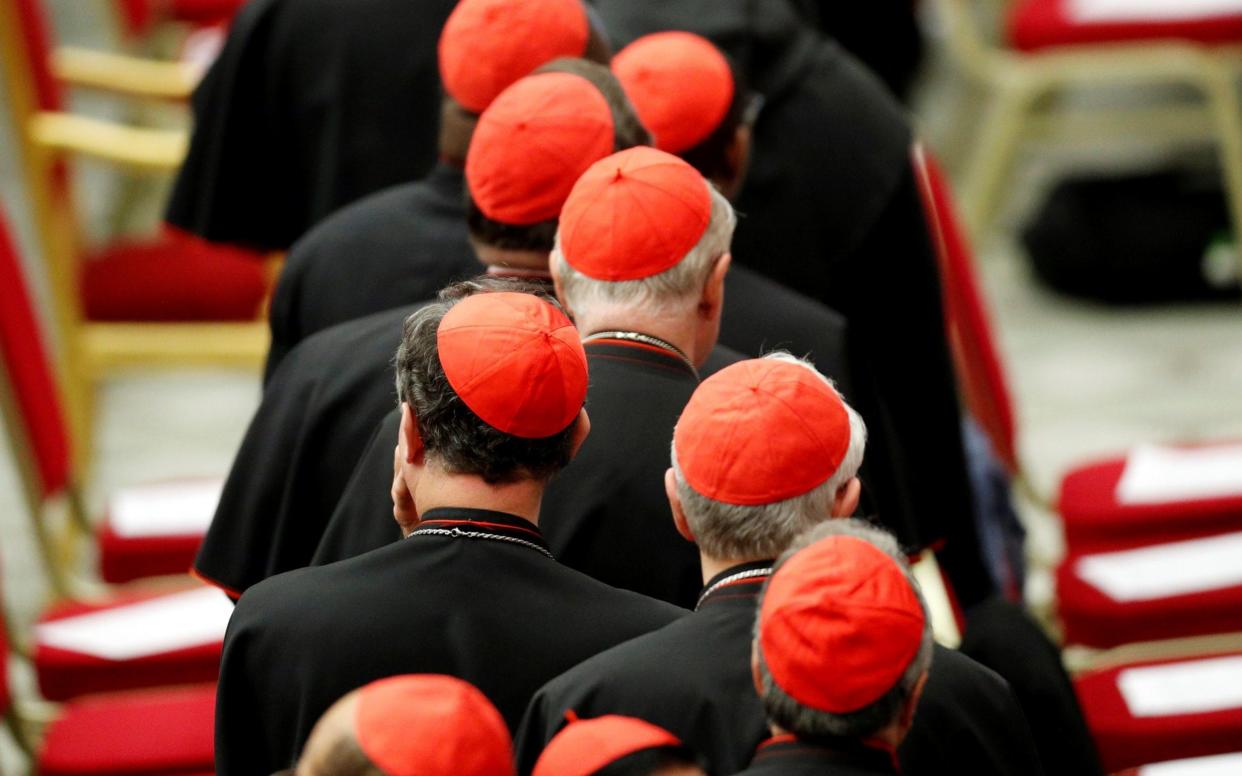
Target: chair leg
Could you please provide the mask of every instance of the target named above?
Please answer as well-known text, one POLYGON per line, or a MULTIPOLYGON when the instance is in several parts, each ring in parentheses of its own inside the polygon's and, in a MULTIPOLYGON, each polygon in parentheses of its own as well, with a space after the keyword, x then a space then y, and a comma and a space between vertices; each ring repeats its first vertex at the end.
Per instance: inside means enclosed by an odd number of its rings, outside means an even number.
POLYGON ((1216 127, 1217 138, 1221 152, 1222 174, 1227 196, 1236 254, 1238 258, 1238 277, 1242 279, 1242 105, 1239 101, 1236 82, 1233 71, 1223 62, 1213 61, 1205 66, 1201 85, 1208 100, 1216 127))
POLYGON ((1032 91, 1020 84, 1006 84, 993 97, 982 122, 982 127, 967 169, 962 199, 962 214, 971 237, 977 245, 995 212, 1001 187, 1010 169, 1021 138, 1024 123, 1033 100, 1032 91))

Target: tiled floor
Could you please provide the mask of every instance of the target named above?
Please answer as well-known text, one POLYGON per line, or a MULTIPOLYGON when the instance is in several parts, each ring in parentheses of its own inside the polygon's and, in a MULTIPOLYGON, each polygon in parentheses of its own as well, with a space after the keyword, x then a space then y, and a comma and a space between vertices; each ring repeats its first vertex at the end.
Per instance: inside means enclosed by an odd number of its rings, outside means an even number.
MULTIPOLYGON (((1073 463, 1142 441, 1242 436, 1242 310, 1232 306, 1168 308, 1118 311, 1051 295, 1032 283, 1012 235, 1015 222, 1058 170, 1079 165, 1123 164, 1147 148, 1119 149, 1108 143, 1069 155, 1043 151, 1027 157, 1010 187, 1014 202, 980 250, 979 267, 990 299, 1019 413, 1022 452, 1038 491, 1051 494, 1061 472, 1073 463)), ((101 505, 107 491, 119 485, 168 476, 225 472, 259 395, 255 375, 198 371, 160 374, 136 373, 109 381, 102 390, 94 473, 88 492, 90 504, 101 505)), ((0 454, 0 531, 2 535, 4 593, 20 624, 25 624, 45 597, 30 544, 27 517, 18 498, 10 459, 0 454)), ((949 130, 965 103, 957 99, 964 93, 942 61, 934 60, 918 104, 917 117, 932 145, 945 151, 953 168, 949 130)), ((1031 553, 1042 565, 1053 561, 1061 548, 1055 518, 1025 504, 1022 511, 1032 532, 1031 553)), ((15 158, 0 153, 0 196, 19 224, 27 251, 33 247, 21 205, 15 158)), ((68 36, 89 41, 99 35, 95 23, 81 21, 81 0, 61 0, 56 5, 68 36)), ((1052 593, 1047 574, 1034 574, 1029 592, 1034 601, 1046 602, 1052 593)), ((6 739, 0 736, 0 771, 17 772, 16 756, 6 739)), ((8 121, 0 122, 0 148, 10 149, 8 121)), ((106 191, 106 180, 93 190, 106 191)))

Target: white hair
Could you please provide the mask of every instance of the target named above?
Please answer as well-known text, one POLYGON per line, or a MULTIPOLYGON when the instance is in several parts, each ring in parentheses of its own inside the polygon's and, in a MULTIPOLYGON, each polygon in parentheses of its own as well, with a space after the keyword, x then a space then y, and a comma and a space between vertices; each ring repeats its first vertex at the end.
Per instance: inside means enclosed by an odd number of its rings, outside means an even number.
MULTIPOLYGON (((778 686, 771 675, 761 648, 757 648, 761 700, 769 720, 805 741, 829 743, 843 739, 862 739, 897 721, 919 680, 929 670, 933 653, 933 636, 928 608, 920 587, 910 571, 907 559, 892 535, 880 528, 857 519, 836 519, 822 523, 796 538, 787 551, 776 562, 773 575, 799 550, 830 536, 851 536, 870 543, 895 561, 915 594, 924 617, 924 625, 918 650, 895 684, 875 701, 856 710, 844 713, 831 713, 805 706, 778 686)), ((755 627, 755 639, 759 643, 760 627, 757 615, 755 627)))
MULTIPOLYGON (((826 481, 805 493, 769 504, 744 506, 713 500, 697 492, 687 483, 680 467, 674 444, 671 456, 678 496, 690 528, 700 549, 710 557, 726 559, 776 557, 802 532, 829 517, 831 508, 838 491, 856 475, 863 460, 867 435, 865 423, 859 414, 842 399, 849 420, 849 439, 847 449, 838 467, 826 481)), ((816 370, 811 362, 782 351, 767 354, 763 358, 796 364, 811 371, 840 396, 831 380, 816 370)))
POLYGON ((560 279, 565 302, 573 310, 599 313, 611 308, 629 309, 636 307, 657 312, 680 314, 696 304, 709 274, 720 257, 729 251, 737 217, 730 203, 716 188, 705 181, 711 196, 711 213, 709 223, 700 239, 677 264, 658 274, 636 280, 606 281, 589 277, 575 270, 564 257, 561 244, 561 233, 558 229, 549 262, 560 279))

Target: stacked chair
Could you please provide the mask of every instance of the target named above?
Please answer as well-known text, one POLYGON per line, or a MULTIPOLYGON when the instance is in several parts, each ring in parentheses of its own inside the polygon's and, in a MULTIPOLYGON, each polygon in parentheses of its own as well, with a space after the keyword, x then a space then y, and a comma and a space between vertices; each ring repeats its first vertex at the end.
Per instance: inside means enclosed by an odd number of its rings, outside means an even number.
MULTIPOLYGON (((1201 494, 1186 489, 1179 498, 1137 503, 1128 489, 1120 489, 1128 468, 1179 459, 1185 448, 1149 448, 1074 467, 1062 480, 1057 506, 1065 526, 1067 552, 1056 573, 1058 614, 1067 644, 1113 651, 1095 652, 1090 668, 1075 678, 1076 690, 1107 770, 1115 771, 1161 761, 1231 754, 1242 749, 1242 579, 1236 578, 1242 566, 1242 496, 1219 490, 1201 494)), ((966 405, 990 436, 1001 459, 1018 481, 1027 481, 1020 463, 1012 403, 967 241, 956 220, 951 193, 935 161, 917 151, 915 164, 923 173, 924 194, 938 234, 948 333, 966 405)), ((1235 451, 1232 443, 1188 448, 1198 455, 1229 457, 1235 451)))
MULTIPOLYGON (((42 774, 185 773, 210 770, 214 692, 223 634, 232 606, 222 594, 211 588, 193 584, 111 587, 79 582, 67 566, 62 539, 48 530, 48 503, 62 496, 71 478, 67 429, 62 417, 56 385, 8 229, 0 213, 0 406, 46 573, 58 599, 37 620, 24 653, 29 656, 42 698, 65 703, 45 729, 40 747, 31 747, 42 774)), ((19 709, 10 716, 19 739, 24 741, 32 717, 19 709)))
POLYGON ((979 30, 979 11, 998 4, 997 0, 940 0, 951 53, 966 74, 989 94, 989 107, 972 148, 964 186, 964 216, 972 235, 979 238, 1000 201, 1010 168, 1024 140, 1031 138, 1071 138, 1089 134, 1124 137, 1140 132, 1164 139, 1213 139, 1218 146, 1234 231, 1242 235, 1242 109, 1235 89, 1238 68, 1242 63, 1242 12, 1216 9, 1197 10, 1192 3, 1173 0, 1161 4, 1116 2, 1112 0, 1016 0, 1002 4, 1004 46, 991 43, 979 30), (1057 99, 1065 89, 1135 86, 1188 86, 1200 99, 1197 105, 1085 110, 1071 102, 1057 99))
POLYGON ((267 350, 268 332, 262 309, 273 275, 264 255, 209 243, 169 227, 153 237, 83 248, 73 203, 69 159, 81 156, 135 173, 172 173, 180 164, 188 141, 184 131, 136 127, 66 112, 62 76, 77 76, 69 85, 91 86, 125 98, 184 98, 193 84, 183 66, 175 63, 141 63, 125 60, 124 66, 105 67, 80 53, 67 55, 49 47, 46 22, 38 0, 0 0, 0 45, 27 190, 51 285, 57 329, 60 335, 64 394, 78 461, 83 463, 89 450, 94 384, 116 370, 134 367, 220 365, 258 369, 267 350))

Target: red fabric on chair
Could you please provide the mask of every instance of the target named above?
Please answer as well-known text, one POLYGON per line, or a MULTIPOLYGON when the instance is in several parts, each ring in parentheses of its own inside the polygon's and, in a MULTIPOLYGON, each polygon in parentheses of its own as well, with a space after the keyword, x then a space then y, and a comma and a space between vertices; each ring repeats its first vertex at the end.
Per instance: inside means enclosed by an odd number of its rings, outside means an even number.
POLYGON ((86 318, 97 321, 251 321, 258 313, 266 291, 265 272, 257 254, 225 246, 215 245, 171 228, 154 240, 113 245, 91 255, 83 263, 81 287, 86 318))
POLYGON ((170 536, 128 537, 117 534, 110 524, 105 523, 98 532, 99 562, 100 575, 105 582, 117 584, 148 577, 186 573, 191 566, 204 534, 194 534, 170 536))
POLYGON ((1022 0, 1011 7, 1008 19, 1008 36, 1013 46, 1021 50, 1030 51, 1057 46, 1159 40, 1183 40, 1206 44, 1224 44, 1242 41, 1242 13, 1219 16, 1205 16, 1183 20, 1083 22, 1074 18, 1069 7, 1072 0, 1022 0))
POLYGON ((155 22, 161 19, 191 23, 197 25, 209 25, 229 20, 246 0, 117 0, 120 13, 130 35, 140 35, 146 33, 155 22))
MULTIPOLYGON (((218 640, 212 643, 124 660, 110 660, 36 642, 33 660, 41 693, 47 700, 60 701, 83 695, 146 687, 214 681, 218 675, 222 643, 218 640)), ((149 593, 117 596, 104 603, 69 602, 52 607, 40 618, 39 623, 52 622, 74 616, 111 609, 158 597, 149 593)))
POLYGON ((1127 504, 1117 501, 1116 490, 1126 466, 1126 456, 1116 456, 1077 467, 1066 474, 1061 483, 1057 509, 1062 517, 1067 542, 1072 552, 1103 547, 1118 548, 1171 541, 1202 534, 1242 528, 1242 496, 1198 499, 1152 504, 1127 504))
POLYGON ((1119 673, 1126 668, 1153 665, 1168 665, 1187 661, 1183 660, 1154 660, 1092 672, 1076 678, 1075 689, 1089 727, 1095 739, 1105 770, 1111 772, 1149 763, 1237 751, 1242 725, 1242 707, 1204 713, 1149 717, 1135 717, 1129 710, 1117 684, 1119 673))
POLYGON ((1107 648, 1129 643, 1242 631, 1242 584, 1202 592, 1135 601, 1116 601, 1078 575, 1076 565, 1082 554, 1071 554, 1057 568, 1057 592, 1058 612, 1064 628, 1065 643, 1107 648))
POLYGON ((26 46, 25 53, 34 83, 35 98, 39 110, 54 111, 62 109, 63 101, 61 89, 49 66, 50 58, 50 43, 49 26, 42 7, 42 0, 12 0, 15 4, 18 19, 26 46))
POLYGON ((44 776, 107 776, 193 773, 212 769, 213 759, 215 685, 133 692, 85 698, 64 705, 60 714, 46 729, 38 759, 38 771, 44 776))
POLYGON ((999 458, 1011 474, 1019 470, 1013 406, 1003 366, 992 331, 989 314, 975 273, 973 254, 957 219, 954 200, 946 177, 933 157, 926 152, 916 151, 915 169, 921 171, 921 191, 929 222, 934 226, 943 291, 946 325, 959 384, 971 414, 987 433, 999 458))
POLYGON ((7 376, 24 428, 24 435, 32 448, 44 497, 58 492, 67 484, 69 475, 69 448, 56 379, 49 368, 40 327, 28 294, 21 263, 3 212, 0 210, 0 360, 0 380, 7 376))

